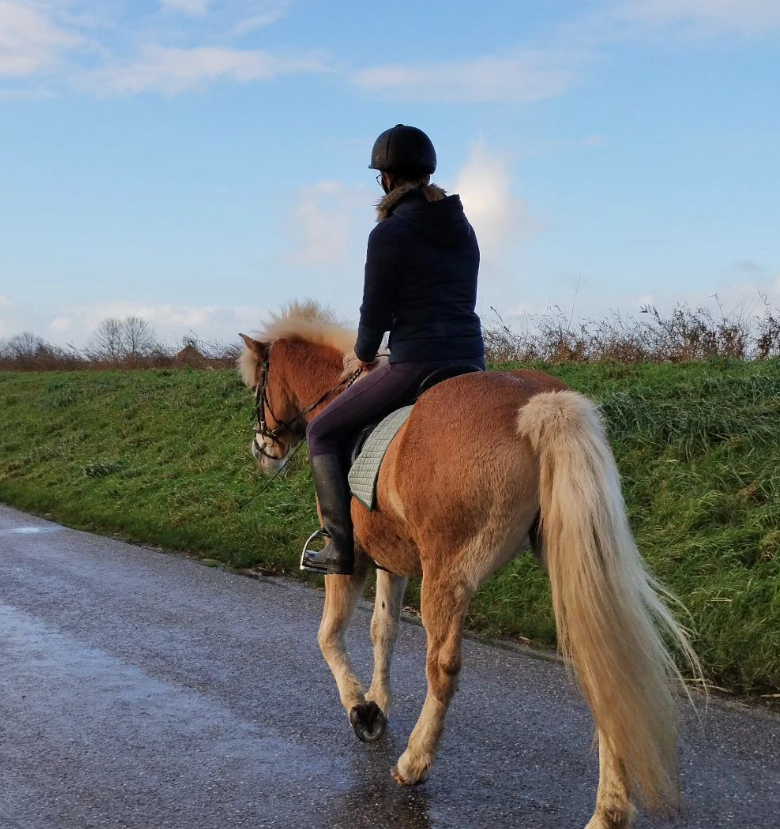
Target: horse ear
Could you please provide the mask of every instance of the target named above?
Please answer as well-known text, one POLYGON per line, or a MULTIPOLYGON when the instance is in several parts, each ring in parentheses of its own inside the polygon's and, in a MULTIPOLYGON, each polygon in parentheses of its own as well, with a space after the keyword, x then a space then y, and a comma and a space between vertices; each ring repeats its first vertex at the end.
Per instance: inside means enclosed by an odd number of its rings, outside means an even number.
POLYGON ((255 357, 259 362, 264 358, 268 348, 268 345, 252 338, 242 333, 239 334, 246 347, 255 357))

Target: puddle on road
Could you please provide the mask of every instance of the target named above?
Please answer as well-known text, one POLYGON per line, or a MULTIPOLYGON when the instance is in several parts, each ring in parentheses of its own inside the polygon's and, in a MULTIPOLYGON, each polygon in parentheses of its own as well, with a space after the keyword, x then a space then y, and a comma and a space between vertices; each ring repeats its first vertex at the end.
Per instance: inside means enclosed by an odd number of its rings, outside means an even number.
POLYGON ((33 534, 49 532, 56 532, 62 528, 55 526, 50 527, 48 526, 30 526, 25 526, 13 528, 5 531, 5 532, 13 534, 33 534))

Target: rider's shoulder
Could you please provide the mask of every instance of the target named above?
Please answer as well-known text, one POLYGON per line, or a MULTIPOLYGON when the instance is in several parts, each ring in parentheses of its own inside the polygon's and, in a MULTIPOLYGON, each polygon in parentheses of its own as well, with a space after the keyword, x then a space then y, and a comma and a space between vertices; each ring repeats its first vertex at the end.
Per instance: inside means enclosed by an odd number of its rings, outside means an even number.
POLYGON ((399 230, 400 223, 398 219, 391 215, 376 224, 369 233, 369 243, 380 244, 391 241, 395 238, 399 230))

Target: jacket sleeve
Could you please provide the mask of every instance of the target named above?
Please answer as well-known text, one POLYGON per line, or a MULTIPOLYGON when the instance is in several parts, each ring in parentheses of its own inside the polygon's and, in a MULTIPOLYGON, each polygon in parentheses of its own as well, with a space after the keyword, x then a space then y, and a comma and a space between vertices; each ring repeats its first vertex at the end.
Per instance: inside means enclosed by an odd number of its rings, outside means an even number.
POLYGON ((365 362, 370 362, 375 358, 385 333, 391 328, 397 276, 397 248, 393 235, 387 232, 389 229, 380 224, 369 235, 366 261, 363 300, 360 310, 360 320, 355 348, 356 357, 365 362))

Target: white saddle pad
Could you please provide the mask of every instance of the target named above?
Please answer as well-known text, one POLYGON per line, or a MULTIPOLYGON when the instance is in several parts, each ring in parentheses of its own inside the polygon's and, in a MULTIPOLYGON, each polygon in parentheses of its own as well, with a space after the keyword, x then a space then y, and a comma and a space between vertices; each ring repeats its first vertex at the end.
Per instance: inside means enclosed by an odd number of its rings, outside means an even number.
POLYGON ((376 484, 381 464, 390 443, 408 418, 413 407, 410 405, 393 412, 380 422, 367 439, 359 455, 352 466, 348 476, 351 492, 367 509, 373 510, 375 505, 376 484))

